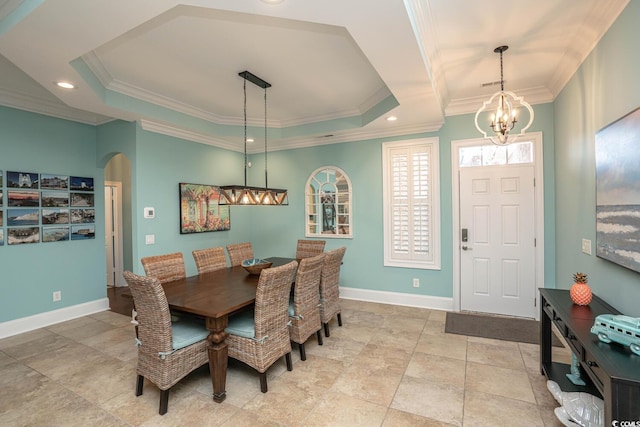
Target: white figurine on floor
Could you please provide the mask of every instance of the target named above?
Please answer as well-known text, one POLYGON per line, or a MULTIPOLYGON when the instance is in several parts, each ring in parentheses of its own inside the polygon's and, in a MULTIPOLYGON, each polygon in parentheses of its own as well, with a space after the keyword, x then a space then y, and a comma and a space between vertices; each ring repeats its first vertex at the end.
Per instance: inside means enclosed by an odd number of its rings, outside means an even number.
POLYGON ((561 406, 555 409, 554 412, 559 421, 565 426, 570 427, 582 426, 583 427, 604 427, 604 405, 603 400, 588 393, 578 392, 563 392, 555 381, 548 380, 547 387, 555 399, 561 406))

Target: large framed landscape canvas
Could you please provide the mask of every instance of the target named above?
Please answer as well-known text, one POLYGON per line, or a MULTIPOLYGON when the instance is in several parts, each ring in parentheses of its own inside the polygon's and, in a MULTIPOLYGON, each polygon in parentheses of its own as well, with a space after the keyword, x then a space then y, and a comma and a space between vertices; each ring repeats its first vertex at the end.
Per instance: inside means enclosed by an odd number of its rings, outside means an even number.
POLYGON ((597 256, 640 273, 640 184, 640 125, 640 107, 619 119, 596 133, 595 155, 596 165, 596 252, 597 256))
POLYGON ((210 185, 183 183, 179 183, 180 203, 180 233, 183 234, 230 230, 230 211, 229 206, 219 206, 218 203, 220 195, 219 187, 210 185))

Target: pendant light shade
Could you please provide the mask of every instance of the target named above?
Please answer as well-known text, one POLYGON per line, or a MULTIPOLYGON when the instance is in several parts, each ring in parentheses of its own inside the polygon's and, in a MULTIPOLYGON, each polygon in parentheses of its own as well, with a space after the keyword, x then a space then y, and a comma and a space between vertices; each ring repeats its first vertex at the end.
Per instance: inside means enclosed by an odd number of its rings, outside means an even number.
POLYGON ((269 206, 288 205, 288 193, 286 189, 280 189, 268 188, 267 157, 267 88, 271 87, 271 84, 254 75, 248 71, 244 71, 238 74, 244 79, 243 87, 244 97, 244 185, 229 185, 220 187, 221 194, 219 200, 219 205, 265 205, 269 206), (248 165, 247 150, 247 99, 246 82, 248 81, 264 89, 264 148, 265 170, 265 183, 264 187, 257 187, 247 186, 247 169, 248 165))
POLYGON ((475 125, 479 132, 482 133, 484 138, 489 139, 496 145, 507 145, 515 141, 518 136, 523 135, 533 122, 534 116, 534 112, 530 104, 526 102, 522 96, 517 96, 512 92, 504 90, 503 66, 503 54, 508 48, 508 46, 500 46, 494 49, 494 52, 500 54, 500 78, 501 90, 493 94, 490 99, 484 102, 482 106, 477 112, 475 116, 475 125), (518 114, 518 107, 526 109, 529 113, 529 121, 517 134, 511 133, 519 119, 518 114), (478 121, 483 112, 491 112, 490 121, 489 125, 481 126, 478 121))

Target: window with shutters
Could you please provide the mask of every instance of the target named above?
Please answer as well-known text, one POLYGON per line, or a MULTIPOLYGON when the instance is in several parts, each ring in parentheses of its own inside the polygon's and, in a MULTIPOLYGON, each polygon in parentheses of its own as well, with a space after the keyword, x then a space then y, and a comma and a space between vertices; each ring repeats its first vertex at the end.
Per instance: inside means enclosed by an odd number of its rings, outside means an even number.
POLYGON ((439 167, 438 138, 428 138, 417 140, 412 140, 386 143, 382 144, 383 154, 384 240, 384 266, 429 269, 440 269, 440 228, 439 167))

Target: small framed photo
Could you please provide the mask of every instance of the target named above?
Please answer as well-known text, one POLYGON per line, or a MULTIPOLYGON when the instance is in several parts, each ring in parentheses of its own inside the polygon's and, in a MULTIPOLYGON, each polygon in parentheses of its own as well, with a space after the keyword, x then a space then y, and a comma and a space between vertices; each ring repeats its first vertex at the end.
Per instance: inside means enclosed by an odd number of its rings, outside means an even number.
POLYGON ((0 227, 2 227, 4 222, 4 211, 0 210, 0 227))
POLYGON ((41 207, 65 207, 69 206, 69 193, 60 191, 43 191, 41 194, 41 207))
POLYGON ((75 207, 94 207, 94 193, 83 193, 71 192, 70 195, 70 206, 75 207))
POLYGON ((47 189, 50 190, 69 190, 69 177, 62 175, 40 174, 40 188, 43 190, 47 189))
POLYGON ((3 246, 4 244, 4 229, 0 228, 0 246, 3 246))
POLYGON ((95 223, 95 209, 71 209, 71 224, 82 223, 95 223))
POLYGON ((94 191, 94 182, 92 177, 81 177, 71 176, 71 185, 70 189, 73 191, 94 191))
POLYGON ((58 226, 54 227, 42 227, 42 242, 50 242, 69 241, 69 226, 58 226))
POLYGON ((71 226, 71 240, 78 240, 95 239, 95 228, 94 224, 83 224, 81 225, 75 225, 71 226))
POLYGON ((68 208, 42 208, 42 225, 63 224, 69 224, 70 219, 69 210, 68 208))
POLYGON ((15 209, 7 209, 7 226, 18 226, 39 225, 39 208, 17 208, 15 209))
POLYGON ((10 188, 35 189, 39 189, 39 181, 37 173, 23 172, 17 172, 7 171, 7 187, 10 188))
POLYGON ((40 237, 39 227, 23 227, 19 228, 7 228, 7 241, 8 245, 24 244, 33 243, 39 243, 40 237))
POLYGON ((40 207, 40 197, 39 192, 35 191, 21 191, 10 190, 8 193, 8 207, 40 207))

